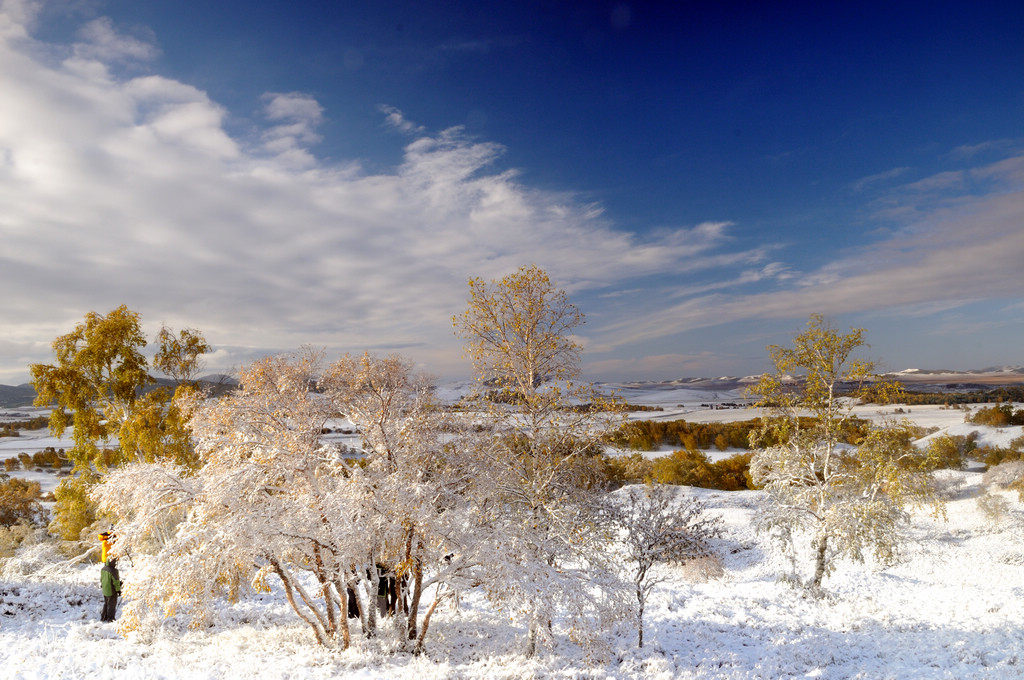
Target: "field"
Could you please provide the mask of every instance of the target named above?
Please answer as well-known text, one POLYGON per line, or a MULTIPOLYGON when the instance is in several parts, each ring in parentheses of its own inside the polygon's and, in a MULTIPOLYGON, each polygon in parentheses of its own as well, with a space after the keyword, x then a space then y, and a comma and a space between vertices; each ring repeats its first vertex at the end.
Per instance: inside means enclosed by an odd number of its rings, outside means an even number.
MULTIPOLYGON (((389 635, 366 641, 353 629, 353 648, 343 653, 318 648, 278 591, 225 604, 211 627, 190 631, 184 621, 171 617, 154 634, 121 633, 115 624, 99 623, 98 565, 68 564, 46 546, 7 561, 0 584, 0 664, 5 678, 255 678, 266 679, 382 678, 1019 678, 1024 672, 1024 506, 1013 493, 989 491, 1005 503, 988 504, 989 513, 977 502, 984 492, 980 469, 941 473, 948 502, 946 520, 919 511, 913 515, 904 552, 895 566, 842 563, 825 581, 826 597, 814 598, 791 582, 794 566, 778 556, 752 526, 763 497, 759 491, 723 492, 678 487, 678 494, 698 494, 727 526, 720 546, 722 573, 703 576, 692 569, 670 570, 668 580, 655 590, 646 618, 646 646, 637 650, 634 629, 627 621, 606 632, 604 647, 584 650, 560 634, 554 646, 533 657, 524 656, 525 633, 474 593, 436 614, 424 658, 385 649, 389 635)), ((639 414, 635 417, 684 417, 691 420, 753 417, 749 410, 700 410, 700 403, 732 401, 736 394, 661 390, 627 395, 631 403, 656 403, 666 410, 639 414)), ((1022 427, 996 429, 964 424, 962 410, 914 406, 906 416, 923 425, 954 433, 979 430, 982 443, 999 444, 1021 435, 1022 427)), ((893 414, 865 407, 863 417, 882 418, 893 414)), ((809 569, 809 554, 795 568, 805 578, 809 569)), ((133 565, 122 563, 124 580, 131 581, 133 565)))

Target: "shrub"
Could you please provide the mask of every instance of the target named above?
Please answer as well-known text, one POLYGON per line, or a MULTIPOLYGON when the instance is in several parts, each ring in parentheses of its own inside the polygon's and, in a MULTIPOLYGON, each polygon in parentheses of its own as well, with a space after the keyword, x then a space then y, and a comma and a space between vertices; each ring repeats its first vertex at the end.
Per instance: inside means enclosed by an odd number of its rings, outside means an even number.
POLYGON ((1024 502, 1024 459, 1017 459, 1001 463, 989 468, 983 476, 983 483, 995 486, 1017 491, 1020 499, 1024 502))
POLYGON ((973 432, 968 435, 951 435, 945 434, 935 438, 929 442, 924 463, 924 468, 929 470, 950 469, 961 469, 965 467, 968 456, 972 455, 977 448, 976 440, 978 436, 978 432, 973 432))
POLYGON ((83 530, 93 524, 97 519, 96 505, 89 499, 88 495, 94 483, 80 476, 64 478, 54 491, 56 518, 51 526, 51 530, 67 541, 75 541, 80 540, 83 530))
POLYGON ((999 404, 991 407, 981 408, 972 414, 967 416, 967 422, 983 425, 987 425, 997 427, 1004 427, 1014 425, 1024 425, 1024 409, 1019 409, 1015 411, 1010 404, 999 404))
POLYGON ((16 478, 8 478, 0 482, 0 526, 10 526, 20 522, 25 522, 34 526, 43 524, 45 511, 40 502, 41 492, 39 483, 16 478))
POLYGON ((1005 488, 1017 481, 1024 478, 1024 460, 1015 460, 999 464, 988 469, 984 474, 982 480, 984 484, 1005 488))
POLYGON ((723 459, 712 464, 716 479, 716 489, 734 491, 758 488, 753 483, 749 473, 750 462, 753 456, 753 452, 746 452, 723 459))
POLYGON ((706 488, 714 488, 712 483, 714 478, 709 459, 702 452, 688 449, 675 452, 669 456, 662 457, 654 460, 653 480, 662 484, 685 485, 706 488))
POLYGON ((664 484, 685 485, 703 488, 732 491, 756 488, 750 485, 749 466, 753 453, 748 452, 729 457, 712 463, 703 452, 690 450, 682 450, 653 461, 651 478, 656 482, 664 484))
POLYGON ((20 519, 19 521, 8 526, 0 526, 0 559, 6 559, 12 557, 20 547, 34 544, 38 528, 31 523, 20 519))
POLYGON ((1024 451, 1010 447, 981 446, 974 453, 975 458, 984 462, 987 468, 997 466, 1005 462, 1024 459, 1024 451))
POLYGON ((627 484, 644 483, 651 480, 653 476, 654 463, 638 452, 627 456, 603 456, 604 474, 606 480, 612 488, 619 488, 627 484))

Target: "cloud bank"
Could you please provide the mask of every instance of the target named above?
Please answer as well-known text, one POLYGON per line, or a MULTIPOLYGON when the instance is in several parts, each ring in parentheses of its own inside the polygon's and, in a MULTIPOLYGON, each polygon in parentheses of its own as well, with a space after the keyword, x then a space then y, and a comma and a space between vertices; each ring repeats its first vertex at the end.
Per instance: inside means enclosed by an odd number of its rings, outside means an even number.
POLYGON ((637 233, 620 230, 598 205, 571 194, 534 189, 502 164, 503 146, 470 136, 460 127, 430 132, 387 103, 379 108, 383 138, 404 144, 401 163, 388 171, 366 172, 357 160, 325 161, 315 153, 325 112, 317 99, 303 92, 268 92, 258 101, 260 129, 244 138, 228 133, 231 113, 200 89, 148 70, 159 49, 143 38, 121 35, 111 21, 101 18, 83 26, 72 45, 50 45, 32 38, 35 4, 7 0, 0 5, 0 279, 1 295, 0 383, 25 379, 27 363, 50 360, 49 342, 93 310, 104 312, 123 303, 141 313, 151 334, 160 323, 201 329, 218 349, 209 368, 223 370, 260 354, 311 344, 337 351, 402 352, 438 374, 453 375, 469 372, 449 320, 464 307, 468 277, 493 278, 535 262, 583 304, 589 320, 582 337, 595 370, 614 376, 694 373, 699 362, 715 365, 717 348, 679 348, 678 337, 695 329, 772 319, 802 320, 815 311, 833 316, 889 311, 925 315, 993 299, 1019 306, 1024 274, 1024 154, 1019 141, 1003 139, 964 145, 945 156, 962 167, 930 175, 902 166, 867 177, 850 187, 865 207, 857 225, 822 225, 822 229, 863 229, 863 245, 837 253, 811 269, 789 259, 794 251, 768 237, 738 239, 738 226, 725 219, 637 233))
POLYGON ((449 319, 463 308, 469 276, 496 277, 527 263, 538 263, 571 290, 607 286, 634 275, 676 270, 715 252, 726 240, 724 223, 671 230, 649 239, 613 229, 597 207, 570 196, 534 190, 520 183, 515 172, 496 168, 504 148, 469 137, 459 127, 430 134, 392 107, 381 108, 387 123, 411 136, 400 165, 384 175, 365 173, 357 162, 325 163, 314 155, 323 108, 304 93, 266 93, 261 102, 265 127, 254 139, 235 139, 224 128, 229 113, 196 87, 155 74, 123 76, 126 63, 139 72, 157 48, 117 33, 108 19, 88 23, 71 46, 51 46, 32 40, 23 6, 6 4, 0 31, 0 186, 1 284, 9 292, 0 302, 10 360, 47 360, 49 340, 71 328, 88 310, 105 311, 125 302, 148 322, 200 328, 228 359, 313 344, 343 351, 403 351, 440 371, 456 371, 463 361, 449 319))

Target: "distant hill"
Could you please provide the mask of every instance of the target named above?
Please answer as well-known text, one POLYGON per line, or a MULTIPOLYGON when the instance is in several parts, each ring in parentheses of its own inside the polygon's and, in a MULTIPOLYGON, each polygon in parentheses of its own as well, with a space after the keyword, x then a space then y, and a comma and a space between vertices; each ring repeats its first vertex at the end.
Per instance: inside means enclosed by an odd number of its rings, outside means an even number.
MULTIPOLYGON (((7 408, 31 406, 36 396, 35 388, 29 383, 16 386, 0 385, 0 408, 7 408)), ((199 379, 200 383, 215 395, 220 395, 237 387, 237 381, 229 376, 221 375, 209 375, 199 379)), ((165 379, 158 379, 153 387, 166 386, 174 386, 175 382, 165 379)))
MULTIPOLYGON (((913 368, 884 374, 903 383, 909 390, 924 391, 946 389, 972 390, 991 389, 996 387, 1024 384, 1024 366, 1014 365, 967 371, 917 369, 913 368)), ((742 389, 758 382, 759 376, 755 376, 688 377, 662 380, 626 381, 614 383, 621 387, 659 391, 678 389, 717 391, 742 389)), ((34 388, 28 383, 16 386, 0 385, 0 408, 22 407, 31 405, 35 397, 34 388)), ((231 376, 215 374, 204 376, 198 380, 214 395, 219 395, 234 389, 238 383, 231 376)), ((464 390, 464 384, 439 385, 440 393, 455 400, 464 390)), ((173 381, 158 378, 156 386, 174 386, 173 381)))
POLYGON ((35 398, 36 394, 34 387, 28 383, 16 386, 0 385, 0 407, 14 407, 27 406, 31 405, 35 398))

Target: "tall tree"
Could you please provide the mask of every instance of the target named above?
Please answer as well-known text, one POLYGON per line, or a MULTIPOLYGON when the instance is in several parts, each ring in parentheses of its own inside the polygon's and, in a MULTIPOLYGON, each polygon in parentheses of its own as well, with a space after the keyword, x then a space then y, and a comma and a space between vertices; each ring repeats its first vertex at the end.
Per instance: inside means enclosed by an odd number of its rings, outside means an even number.
POLYGON ((844 555, 862 561, 865 548, 871 548, 880 560, 892 559, 899 544, 898 526, 907 520, 906 504, 930 504, 939 512, 941 507, 925 465, 926 454, 913 447, 909 423, 890 422, 872 428, 863 440, 845 442, 851 432, 858 389, 868 382, 877 382, 874 363, 854 358, 854 352, 865 346, 863 328, 842 335, 819 315, 812 315, 804 332, 796 336, 792 347, 769 346, 774 372, 764 374, 751 392, 760 398, 756 405, 767 409, 760 430, 752 433, 752 443, 765 446, 753 455, 750 470, 756 484, 763 485, 769 497, 769 509, 762 517, 766 529, 778 532, 784 547, 792 551, 795 534, 809 532, 814 556, 814 570, 808 584, 814 591, 820 589, 824 576, 831 570, 833 557, 844 555))
POLYGON ((464 339, 466 351, 473 362, 479 386, 475 402, 491 429, 477 444, 477 453, 490 472, 479 482, 489 486, 478 493, 492 499, 493 515, 483 520, 514 546, 515 558, 524 564, 520 569, 498 564, 503 553, 495 552, 490 572, 503 577, 491 582, 493 598, 507 603, 512 611, 527 612, 530 651, 535 650, 537 641, 550 635, 550 622, 560 612, 579 630, 587 630, 586 616, 601 616, 616 609, 592 598, 602 589, 586 587, 607 575, 605 532, 598 527, 595 492, 601 484, 593 462, 602 449, 603 438, 620 423, 617 404, 587 383, 579 382, 581 349, 572 334, 583 322, 583 316, 564 291, 556 287, 542 269, 528 265, 501 279, 486 283, 476 277, 469 282, 470 295, 466 311, 453 319, 457 334, 464 339), (537 596, 537 583, 551 584, 542 596, 537 596))
MULTIPOLYGON (((71 333, 60 336, 53 342, 54 364, 31 364, 32 382, 37 392, 36 406, 54 406, 50 419, 50 432, 59 437, 71 426, 74 445, 67 453, 74 465, 74 475, 61 483, 56 493, 55 527, 65 539, 78 539, 80 531, 96 519, 87 498, 88 489, 109 466, 119 466, 129 461, 168 458, 185 465, 195 463, 191 442, 180 412, 173 405, 174 396, 195 389, 191 381, 199 365, 199 357, 210 349, 200 333, 190 330, 182 331, 179 343, 162 343, 153 363, 180 379, 176 392, 163 388, 147 391, 155 382, 143 351, 147 345, 139 314, 122 305, 104 315, 90 311, 71 333)), ((173 335, 166 327, 161 334, 173 335)))

